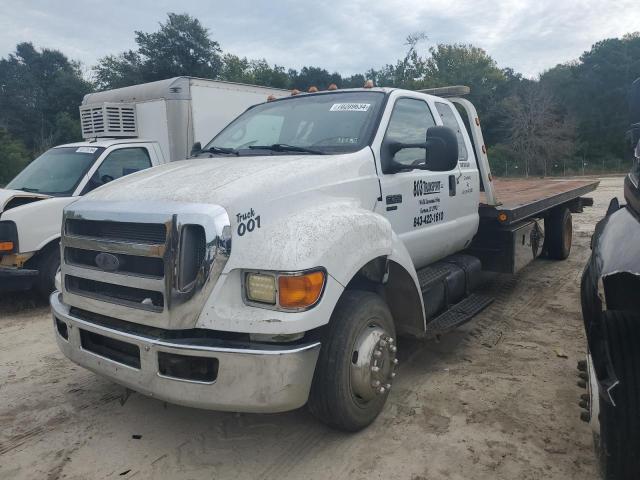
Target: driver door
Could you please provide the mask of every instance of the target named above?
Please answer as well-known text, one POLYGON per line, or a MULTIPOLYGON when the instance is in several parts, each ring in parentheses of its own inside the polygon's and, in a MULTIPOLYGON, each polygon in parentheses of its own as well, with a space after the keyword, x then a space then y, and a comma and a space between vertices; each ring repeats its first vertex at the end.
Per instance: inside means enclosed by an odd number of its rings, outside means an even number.
MULTIPOLYGON (((456 199, 455 185, 457 168, 450 172, 438 172, 420 169, 414 169, 393 173, 384 173, 385 167, 391 159, 410 167, 425 164, 426 151, 422 147, 399 150, 392 159, 380 158, 383 172, 380 177, 382 200, 375 209, 388 218, 396 234, 400 237, 412 258, 417 269, 457 251, 458 247, 456 240, 456 220, 452 206, 456 199)), ((426 100, 418 98, 400 97, 395 102, 383 141, 393 141, 416 144, 425 142, 427 130, 437 124, 431 107, 426 100)), ((381 155, 385 156, 385 149, 381 148, 381 155)))
POLYGON ((146 147, 130 147, 118 148, 110 152, 98 166, 89 178, 88 182, 83 189, 81 195, 88 193, 98 187, 117 179, 132 173, 152 167, 149 153, 146 147))

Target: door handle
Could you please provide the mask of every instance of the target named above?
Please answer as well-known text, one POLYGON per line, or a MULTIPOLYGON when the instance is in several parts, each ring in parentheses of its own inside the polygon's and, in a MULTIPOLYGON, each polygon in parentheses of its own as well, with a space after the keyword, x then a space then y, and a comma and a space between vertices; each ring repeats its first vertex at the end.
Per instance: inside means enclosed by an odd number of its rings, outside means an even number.
POLYGON ((455 175, 449 175, 449 196, 455 196, 456 194, 456 187, 457 183, 455 175))

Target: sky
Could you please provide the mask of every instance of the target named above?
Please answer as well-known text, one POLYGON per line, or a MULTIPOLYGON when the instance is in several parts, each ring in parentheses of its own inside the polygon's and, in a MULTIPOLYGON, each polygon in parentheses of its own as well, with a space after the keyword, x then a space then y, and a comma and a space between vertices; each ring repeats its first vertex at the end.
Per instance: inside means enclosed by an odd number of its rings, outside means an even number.
POLYGON ((318 66, 347 75, 379 67, 403 57, 406 50, 405 39, 409 33, 424 32, 428 37, 419 47, 424 50, 438 43, 470 43, 485 49, 501 67, 510 67, 528 77, 533 77, 557 64, 576 59, 596 41, 640 30, 640 4, 635 0, 456 0, 339 0, 332 2, 313 2, 296 0, 247 1, 183 0, 179 2, 162 0, 0 0, 0 57, 7 57, 19 42, 28 41, 39 47, 59 49, 70 58, 82 61, 87 74, 100 57, 135 47, 134 30, 153 32, 165 20, 167 12, 187 13, 199 19, 224 51, 249 58, 264 58, 270 63, 298 69, 306 65, 318 66))

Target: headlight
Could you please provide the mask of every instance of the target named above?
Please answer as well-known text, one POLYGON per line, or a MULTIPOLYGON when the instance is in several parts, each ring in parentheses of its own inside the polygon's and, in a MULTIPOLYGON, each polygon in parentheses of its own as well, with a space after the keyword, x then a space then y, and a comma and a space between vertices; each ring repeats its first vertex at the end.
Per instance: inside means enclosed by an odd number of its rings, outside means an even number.
POLYGON ((8 254, 18 252, 18 237, 16 224, 12 221, 0 221, 0 254, 8 254))
POLYGON ((264 272, 254 272, 246 273, 244 279, 244 288, 246 300, 282 310, 303 310, 313 307, 319 300, 325 287, 326 275, 325 270, 313 270, 311 271, 278 273, 264 272))
POLYGON ((249 273, 246 277, 246 290, 247 298, 251 301, 275 305, 276 301, 276 279, 274 275, 268 275, 256 273, 249 273))

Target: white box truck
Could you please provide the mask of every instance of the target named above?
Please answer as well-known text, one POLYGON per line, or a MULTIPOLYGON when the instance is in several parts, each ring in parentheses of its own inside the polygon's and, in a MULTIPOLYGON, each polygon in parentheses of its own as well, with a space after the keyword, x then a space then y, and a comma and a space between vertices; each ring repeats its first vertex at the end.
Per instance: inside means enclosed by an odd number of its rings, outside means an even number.
POLYGON ((59 266, 59 241, 63 208, 77 198, 104 184, 134 172, 172 161, 187 158, 195 142, 207 142, 230 121, 250 106, 267 101, 267 96, 282 97, 290 94, 285 90, 187 77, 178 77, 165 80, 86 95, 80 107, 81 124, 84 141, 52 148, 33 161, 0 192, 0 293, 28 289, 35 285, 40 292, 47 295, 53 290, 55 273, 59 266))
POLYGON ((581 196, 595 189, 599 182, 586 180, 496 182, 492 178, 477 114, 471 102, 458 96, 466 89, 449 89, 418 92, 387 88, 371 88, 303 94, 258 105, 234 120, 209 143, 198 159, 161 166, 99 189, 65 208, 61 247, 64 253, 57 291, 51 297, 54 332, 61 351, 73 361, 128 388, 170 402, 194 407, 245 412, 281 412, 308 404, 314 416, 334 427, 353 432, 369 425, 382 410, 396 374, 398 335, 436 337, 469 320, 492 300, 478 293, 483 270, 514 273, 542 254, 561 260, 570 254, 572 234, 572 213, 591 203, 581 196), (468 130, 456 107, 468 117, 468 130))

